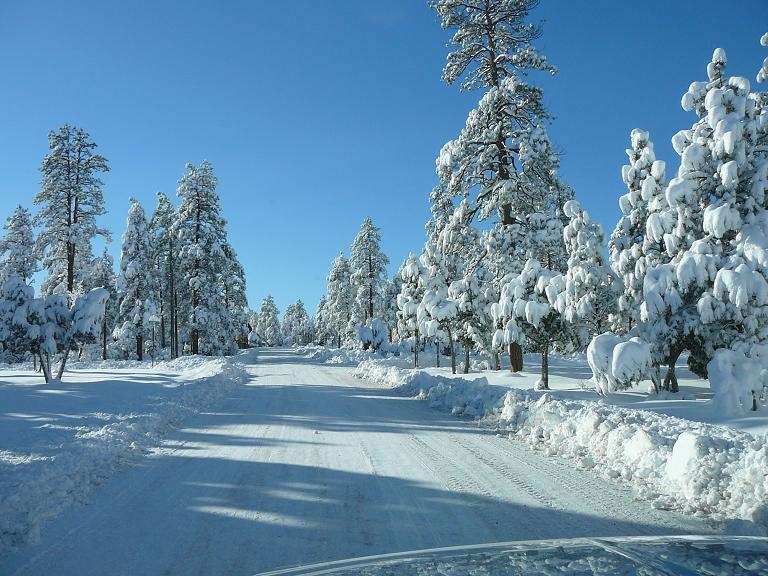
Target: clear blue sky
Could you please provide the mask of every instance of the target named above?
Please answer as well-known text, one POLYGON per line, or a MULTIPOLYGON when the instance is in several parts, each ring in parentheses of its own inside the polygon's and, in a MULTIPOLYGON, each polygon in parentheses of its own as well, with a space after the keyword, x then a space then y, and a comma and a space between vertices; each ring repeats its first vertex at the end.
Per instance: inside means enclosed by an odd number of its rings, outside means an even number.
MULTIPOLYGON (((0 0, 0 217, 4 220, 17 202, 29 206, 39 185, 38 165, 46 151, 46 132, 67 121, 88 129, 113 168, 105 179, 109 213, 102 222, 114 232, 113 253, 117 254, 130 195, 137 197, 151 210, 156 190, 173 194, 186 161, 211 160, 219 177, 221 198, 232 241, 247 271, 251 306, 271 291, 281 309, 299 297, 313 309, 323 290, 328 267, 339 250, 347 249, 362 219, 369 214, 380 227, 393 272, 406 254, 421 247, 430 191, 435 182, 434 159, 443 143, 457 134, 478 94, 461 93, 440 80, 449 34, 440 28, 435 15, 420 0, 249 2, 180 1, 16 2, 0 0)), ((550 134, 564 154, 562 172, 586 207, 610 232, 618 215, 617 199, 624 191, 619 175, 631 128, 650 129, 659 157, 668 161, 668 172, 677 168, 669 137, 694 121, 678 104, 690 81, 706 79, 705 68, 714 47, 723 46, 729 55, 729 74, 747 76, 751 82, 766 52, 757 42, 768 29, 768 4, 765 0, 620 2, 613 0, 544 0, 534 16, 546 21, 540 47, 560 69, 558 77, 541 79, 555 119, 550 134)))

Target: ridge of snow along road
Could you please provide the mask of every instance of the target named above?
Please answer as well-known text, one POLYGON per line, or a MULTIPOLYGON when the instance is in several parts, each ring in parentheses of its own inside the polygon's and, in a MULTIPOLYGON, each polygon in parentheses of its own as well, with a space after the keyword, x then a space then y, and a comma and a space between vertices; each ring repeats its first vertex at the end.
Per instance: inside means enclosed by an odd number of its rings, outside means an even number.
MULTIPOLYGON (((90 363, 73 363, 71 368, 102 369, 149 369, 152 375, 168 376, 172 384, 162 384, 162 397, 130 398, 140 406, 127 406, 122 410, 100 406, 86 395, 78 394, 77 382, 56 383, 65 392, 74 392, 80 415, 74 411, 67 417, 71 422, 83 421, 86 425, 54 425, 62 435, 61 442, 51 446, 12 446, 10 450, 0 444, 0 518, 0 554, 12 547, 37 541, 42 523, 62 512, 73 501, 83 501, 93 488, 110 476, 120 465, 131 459, 143 456, 158 445, 163 435, 181 426, 187 418, 216 405, 229 393, 248 379, 241 357, 218 358, 194 356, 188 356, 151 365, 147 362, 113 361, 90 363), (89 422, 95 419, 98 424, 89 426, 89 422), (109 422, 101 427, 98 422, 109 422)), ((140 394, 146 389, 139 384, 133 395, 140 394)), ((110 380, 96 383, 110 386, 110 380)), ((7 379, 0 371, 0 380, 7 379)), ((124 380, 132 380, 129 373, 124 380)))
POLYGON ((553 393, 490 385, 485 377, 470 380, 434 375, 419 369, 403 369, 378 358, 361 361, 355 372, 356 376, 427 402, 431 408, 476 420, 509 433, 509 439, 520 441, 551 456, 559 455, 608 479, 631 486, 639 498, 650 501, 655 508, 676 510, 717 521, 735 520, 728 529, 765 535, 768 529, 768 439, 726 427, 692 421, 638 409, 624 408, 598 401, 558 399, 553 393))

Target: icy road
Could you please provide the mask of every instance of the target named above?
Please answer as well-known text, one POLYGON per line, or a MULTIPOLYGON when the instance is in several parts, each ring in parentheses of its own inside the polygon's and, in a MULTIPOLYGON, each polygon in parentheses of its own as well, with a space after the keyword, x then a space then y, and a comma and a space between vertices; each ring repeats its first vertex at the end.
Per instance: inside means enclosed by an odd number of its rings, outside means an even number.
POLYGON ((630 494, 558 459, 547 458, 471 424, 429 409, 424 403, 392 395, 352 377, 351 368, 312 364, 286 350, 264 351, 258 363, 248 368, 253 378, 217 411, 202 414, 165 438, 162 447, 137 464, 124 467, 94 493, 86 505, 74 505, 44 528, 40 544, 29 546, 0 561, 0 574, 23 574, 246 575, 280 567, 403 550, 507 540, 591 536, 643 535, 710 532, 704 522, 653 509, 645 502, 635 502, 630 494))

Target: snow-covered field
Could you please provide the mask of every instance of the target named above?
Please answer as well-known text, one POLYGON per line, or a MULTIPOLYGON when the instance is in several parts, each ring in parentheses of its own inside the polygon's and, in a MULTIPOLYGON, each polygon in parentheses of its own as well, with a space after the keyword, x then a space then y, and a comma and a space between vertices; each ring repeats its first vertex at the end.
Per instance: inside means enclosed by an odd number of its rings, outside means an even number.
POLYGON ((0 372, 0 554, 4 549, 37 540, 42 522, 55 516, 74 501, 82 501, 119 466, 153 448, 164 434, 177 427, 189 416, 214 405, 245 378, 241 357, 226 359, 220 358, 184 357, 176 360, 158 363, 132 361, 72 362, 62 382, 44 383, 42 375, 33 371, 31 365, 4 367, 0 372))
POLYGON ((750 416, 727 420, 715 413, 708 401, 711 396, 704 383, 687 374, 681 381, 679 398, 653 396, 644 391, 632 391, 599 398, 588 386, 589 370, 583 357, 553 358, 551 364, 550 391, 545 393, 532 389, 538 377, 537 357, 526 357, 526 371, 518 374, 491 371, 452 375, 448 367, 411 370, 408 359, 372 359, 362 362, 356 372, 358 376, 427 401, 434 408, 474 419, 481 419, 516 441, 520 441, 551 456, 563 456, 605 478, 633 487, 639 496, 661 509, 676 509, 691 514, 722 520, 731 519, 733 529, 763 533, 768 527, 768 443, 765 436, 767 415, 765 409, 750 416))

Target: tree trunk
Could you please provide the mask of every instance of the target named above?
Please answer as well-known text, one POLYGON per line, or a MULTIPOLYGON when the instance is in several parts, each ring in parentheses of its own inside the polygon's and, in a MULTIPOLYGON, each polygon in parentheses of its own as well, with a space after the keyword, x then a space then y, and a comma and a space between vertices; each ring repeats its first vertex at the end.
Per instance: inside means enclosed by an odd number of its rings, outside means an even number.
POLYGON ((465 342, 464 351, 464 373, 467 374, 469 373, 470 359, 470 351, 469 347, 465 342))
POLYGON ((414 351, 414 368, 418 368, 418 360, 419 338, 419 333, 417 328, 415 332, 414 351))
POLYGON ((44 358, 41 352, 39 355, 40 363, 40 367, 44 377, 44 381, 47 383, 51 382, 50 365, 46 363, 47 354, 45 358, 44 358))
POLYGON ((497 351, 493 351, 492 355, 493 365, 495 370, 500 370, 501 368, 501 360, 500 355, 497 351))
POLYGON ((57 375, 57 380, 61 380, 64 372, 66 363, 71 349, 71 344, 65 350, 61 359, 57 375))
POLYGON ((520 372, 523 368, 523 358, 522 349, 519 343, 515 342, 511 342, 509 345, 510 367, 510 372, 520 372))
POLYGON ((548 344, 542 353, 541 364, 541 383, 540 388, 547 390, 549 389, 548 382, 548 357, 549 351, 548 344))
POLYGON ((450 346, 451 364, 452 374, 456 374, 456 355, 455 344, 452 337, 450 339, 450 346))
POLYGON ((102 359, 107 361, 107 325, 106 314, 105 314, 102 321, 102 359))
POLYGON ((440 344, 437 338, 435 338, 436 354, 436 367, 440 368, 440 344))
POLYGON ((675 365, 676 361, 672 360, 667 368, 667 372, 664 379, 663 385, 663 389, 670 392, 675 393, 679 392, 678 382, 675 371, 675 365))
POLYGON ((136 348, 136 352, 138 360, 141 361, 143 360, 143 336, 144 335, 141 334, 137 335, 136 348))
POLYGON ((165 349, 166 345, 165 329, 165 311, 163 310, 162 297, 160 300, 160 337, 161 349, 165 349))

